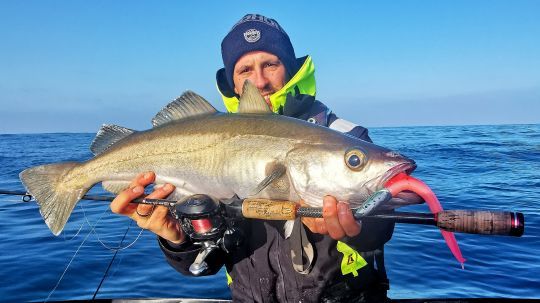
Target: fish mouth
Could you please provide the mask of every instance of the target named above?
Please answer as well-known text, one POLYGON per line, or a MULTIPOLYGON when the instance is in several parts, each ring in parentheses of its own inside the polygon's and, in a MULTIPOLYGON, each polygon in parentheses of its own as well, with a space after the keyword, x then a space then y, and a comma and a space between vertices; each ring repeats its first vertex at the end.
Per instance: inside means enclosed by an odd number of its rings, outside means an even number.
POLYGON ((415 170, 417 166, 415 162, 411 161, 412 162, 406 162, 398 164, 393 167, 386 172, 381 179, 381 185, 385 184, 391 179, 398 174, 403 173, 409 175, 415 170))

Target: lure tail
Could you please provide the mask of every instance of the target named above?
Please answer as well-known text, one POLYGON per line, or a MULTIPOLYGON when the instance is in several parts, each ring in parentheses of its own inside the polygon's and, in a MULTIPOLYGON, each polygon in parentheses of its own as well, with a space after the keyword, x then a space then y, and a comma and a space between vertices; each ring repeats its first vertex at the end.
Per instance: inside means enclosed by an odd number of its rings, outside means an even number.
POLYGON ((47 225, 54 235, 58 235, 63 229, 76 204, 84 195, 89 190, 92 185, 86 184, 84 176, 67 176, 80 164, 75 162, 68 162, 66 163, 54 164, 38 166, 27 169, 21 172, 19 176, 26 189, 36 200, 39 206, 41 214, 47 225))
MULTIPOLYGON (((414 192, 423 198, 426 202, 432 213, 436 214, 442 211, 443 209, 440 203, 431 189, 426 184, 419 180, 403 173, 401 173, 394 177, 385 184, 385 188, 391 192, 392 196, 395 196, 399 193, 405 190, 409 190, 414 192)), ((441 229, 441 232, 449 248, 454 256, 461 264, 463 269, 465 260, 463 257, 457 242, 453 233, 441 229)))

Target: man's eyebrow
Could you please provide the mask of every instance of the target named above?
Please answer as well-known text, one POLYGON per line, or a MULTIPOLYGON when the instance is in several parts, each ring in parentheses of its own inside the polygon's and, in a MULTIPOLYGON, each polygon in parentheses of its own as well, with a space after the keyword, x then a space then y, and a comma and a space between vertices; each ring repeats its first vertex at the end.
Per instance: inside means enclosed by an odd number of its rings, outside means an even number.
POLYGON ((269 59, 265 60, 262 62, 263 64, 270 63, 280 63, 281 65, 282 61, 278 58, 274 59, 269 59))
POLYGON ((235 71, 240 71, 242 70, 251 68, 251 65, 245 64, 243 65, 241 65, 236 68, 235 67, 235 71))

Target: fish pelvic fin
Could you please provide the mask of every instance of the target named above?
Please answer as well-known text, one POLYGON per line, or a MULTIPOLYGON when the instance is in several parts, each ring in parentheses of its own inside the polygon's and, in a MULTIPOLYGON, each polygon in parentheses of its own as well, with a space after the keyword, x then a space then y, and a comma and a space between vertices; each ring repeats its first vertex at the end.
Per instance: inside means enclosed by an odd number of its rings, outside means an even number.
POLYGON ((71 178, 69 182, 66 181, 66 175, 81 164, 74 162, 67 162, 65 163, 43 165, 29 168, 21 172, 19 176, 26 189, 36 200, 39 206, 40 212, 46 224, 55 236, 59 235, 63 229, 76 204, 84 195, 89 190, 92 185, 88 186, 84 181, 85 177, 71 178))
POLYGON ((274 114, 270 107, 262 96, 257 88, 247 79, 244 83, 242 90, 242 94, 239 101, 238 113, 247 113, 270 114, 274 114))

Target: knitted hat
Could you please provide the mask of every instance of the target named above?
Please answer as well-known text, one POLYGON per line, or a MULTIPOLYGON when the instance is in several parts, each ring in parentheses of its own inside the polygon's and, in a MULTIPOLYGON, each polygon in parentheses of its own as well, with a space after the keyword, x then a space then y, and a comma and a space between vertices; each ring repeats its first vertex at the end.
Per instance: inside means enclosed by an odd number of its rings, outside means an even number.
POLYGON ((279 24, 274 20, 258 14, 247 14, 235 24, 223 40, 221 44, 222 57, 225 69, 226 80, 232 89, 234 86, 233 77, 234 67, 236 63, 244 54, 254 51, 264 51, 276 55, 284 65, 286 70, 290 74, 296 73, 296 58, 294 50, 290 40, 287 34, 279 24))

